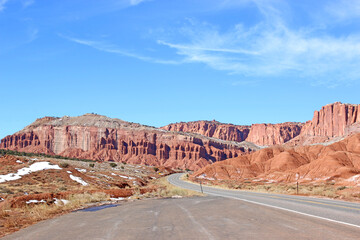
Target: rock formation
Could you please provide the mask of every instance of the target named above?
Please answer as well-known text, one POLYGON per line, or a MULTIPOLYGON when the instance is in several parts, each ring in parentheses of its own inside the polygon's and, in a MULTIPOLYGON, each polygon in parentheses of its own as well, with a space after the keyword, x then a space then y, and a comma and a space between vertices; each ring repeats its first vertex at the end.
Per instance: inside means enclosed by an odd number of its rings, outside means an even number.
POLYGON ((277 124, 254 124, 250 126, 240 125, 226 124, 215 121, 196 121, 192 122, 183 122, 172 124, 162 127, 163 130, 176 131, 196 133, 211 137, 232 141, 240 142, 245 141, 251 142, 258 145, 271 145, 282 144, 290 140, 300 134, 302 125, 301 123, 292 123, 292 122, 277 124))
POLYGON ((87 114, 79 117, 69 117, 55 118, 47 117, 39 119, 22 130, 1 140, 0 148, 28 152, 32 152, 61 155, 67 157, 98 160, 103 161, 109 160, 126 162, 136 164, 155 165, 159 165, 176 168, 188 168, 194 170, 213 162, 239 156, 243 153, 258 149, 254 144, 231 142, 207 137, 197 134, 172 132, 155 128, 127 122, 117 119, 112 119, 104 116, 93 114, 87 114))
POLYGON ((253 124, 249 126, 225 124, 214 121, 205 121, 183 122, 172 124, 162 127, 162 129, 173 131, 178 131, 196 133, 225 140, 235 141, 239 142, 246 141, 259 145, 268 146, 283 144, 285 143, 290 146, 304 145, 329 141, 338 138, 337 140, 354 132, 360 132, 360 112, 359 105, 336 103, 324 106, 320 111, 315 111, 313 119, 305 123, 288 122, 277 124, 253 124))
POLYGON ((351 184, 360 186, 360 134, 359 133, 340 141, 327 146, 321 145, 305 146, 293 148, 288 148, 281 146, 275 146, 267 148, 245 155, 219 162, 209 165, 194 173, 193 177, 215 180, 239 179, 237 180, 251 179, 256 181, 275 182, 292 182, 296 181, 296 174, 299 174, 299 182, 326 181, 330 181, 341 178, 351 184))
POLYGON ((338 102, 321 107, 321 111, 315 111, 313 118, 311 121, 306 122, 302 128, 300 135, 287 143, 291 146, 302 145, 306 145, 316 143, 327 142, 331 143, 334 141, 340 140, 347 136, 351 135, 353 133, 360 132, 360 105, 349 104, 345 104, 338 102))

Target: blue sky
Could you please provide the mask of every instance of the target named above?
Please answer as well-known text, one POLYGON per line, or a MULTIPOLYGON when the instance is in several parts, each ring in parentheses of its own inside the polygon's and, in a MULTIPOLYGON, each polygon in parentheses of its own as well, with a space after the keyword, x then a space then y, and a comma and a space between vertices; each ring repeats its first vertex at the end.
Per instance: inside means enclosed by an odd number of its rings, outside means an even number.
POLYGON ((78 0, 47 1, 33 0, 0 0, 0 74, 2 111, 0 119, 0 137, 14 133, 38 118, 45 116, 75 116, 91 112, 149 125, 162 126, 172 122, 199 120, 216 120, 235 124, 268 123, 311 120, 314 111, 329 103, 338 101, 356 104, 360 103, 360 0, 323 1, 209 0, 78 0))

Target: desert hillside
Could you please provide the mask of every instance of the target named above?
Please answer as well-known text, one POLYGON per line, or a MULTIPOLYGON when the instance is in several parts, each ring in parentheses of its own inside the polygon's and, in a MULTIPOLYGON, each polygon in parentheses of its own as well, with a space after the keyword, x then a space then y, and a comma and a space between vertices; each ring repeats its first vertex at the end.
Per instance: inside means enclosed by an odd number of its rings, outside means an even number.
POLYGON ((212 162, 220 161, 229 158, 236 157, 242 154, 259 149, 256 145, 245 142, 240 143, 227 141, 208 137, 198 134, 192 133, 172 132, 108 117, 95 114, 86 114, 78 117, 71 117, 65 116, 61 118, 46 117, 37 120, 22 130, 1 140, 0 148, 24 152, 43 153, 51 155, 58 155, 66 157, 86 159, 101 161, 112 161, 146 165, 161 166, 194 170, 207 165, 212 162))
POLYGON ((343 182, 347 185, 360 185, 360 134, 358 133, 330 145, 321 145, 321 144, 297 147, 275 146, 263 149, 247 155, 229 159, 207 166, 200 170, 194 173, 193 177, 211 180, 220 180, 229 179, 258 181, 262 181, 270 183, 277 182, 294 182, 298 179, 301 182, 309 183, 310 182, 343 182))

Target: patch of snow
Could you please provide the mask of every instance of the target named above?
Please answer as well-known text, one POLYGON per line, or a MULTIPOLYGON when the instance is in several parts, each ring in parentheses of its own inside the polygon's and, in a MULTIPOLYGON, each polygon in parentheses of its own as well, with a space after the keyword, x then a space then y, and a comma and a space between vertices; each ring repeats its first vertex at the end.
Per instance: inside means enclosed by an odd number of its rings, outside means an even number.
POLYGON ((0 197, 0 202, 5 200, 4 199, 4 198, 0 197))
POLYGON ((118 201, 123 200, 126 198, 120 197, 118 198, 110 198, 111 201, 118 201))
POLYGON ((88 172, 87 171, 86 169, 76 168, 74 168, 78 171, 84 173, 88 172))
POLYGON ((347 179, 346 180, 346 181, 351 182, 353 182, 360 183, 360 174, 356 175, 355 175, 347 179))
POLYGON ((72 172, 71 171, 67 171, 67 173, 71 174, 72 172))
POLYGON ((111 175, 116 176, 116 174, 115 173, 111 173, 111 175))
POLYGON ((204 179, 206 176, 206 174, 203 174, 197 177, 198 178, 204 179))
POLYGON ((61 204, 60 203, 61 201, 63 205, 65 205, 69 203, 69 200, 61 199, 54 198, 56 206, 57 205, 61 204))
POLYGON ((183 198, 183 197, 179 195, 176 195, 172 196, 172 198, 177 198, 175 199, 183 198))
POLYGON ((19 164, 24 163, 22 161, 18 160, 16 160, 16 163, 21 163, 19 164))
POLYGON ((121 175, 117 175, 122 178, 131 179, 129 180, 135 179, 135 178, 121 175))
POLYGON ((268 180, 267 183, 274 183, 278 181, 275 180, 268 180))
POLYGON ((37 162, 35 163, 34 163, 28 167, 25 167, 18 170, 17 173, 11 173, 4 175, 0 175, 0 183, 7 181, 17 180, 21 178, 21 176, 23 176, 31 173, 34 172, 50 169, 62 169, 57 165, 50 165, 50 163, 48 162, 37 162))
POLYGON ((27 203, 25 204, 38 203, 44 203, 47 201, 43 200, 38 201, 40 200, 29 200, 25 202, 27 203))
POLYGON ((87 182, 83 181, 80 177, 76 177, 76 176, 70 174, 69 177, 73 180, 83 185, 83 186, 87 186, 89 184, 87 182))

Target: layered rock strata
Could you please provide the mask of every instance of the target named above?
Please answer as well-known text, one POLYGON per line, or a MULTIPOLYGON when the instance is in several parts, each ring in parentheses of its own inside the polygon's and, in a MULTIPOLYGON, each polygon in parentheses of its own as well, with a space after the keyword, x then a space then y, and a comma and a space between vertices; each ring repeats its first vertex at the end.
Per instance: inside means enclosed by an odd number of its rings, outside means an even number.
POLYGON ((240 125, 226 124, 215 121, 196 121, 192 122, 182 122, 168 125, 161 128, 166 130, 196 133, 211 137, 238 142, 247 141, 259 145, 271 145, 282 144, 290 140, 300 134, 302 125, 301 123, 294 123, 290 122, 278 124, 254 124, 250 126, 240 125))
POLYGON ((211 137, 239 142, 246 141, 259 145, 268 146, 286 144, 290 146, 303 145, 326 142, 333 140, 340 140, 344 137, 360 131, 360 105, 348 104, 337 102, 323 107, 319 110, 314 112, 313 120, 304 123, 289 122, 277 124, 253 124, 250 126, 226 124, 215 121, 205 121, 183 122, 172 124, 162 127, 162 129, 173 131, 178 131, 196 133, 211 137))
POLYGON ((136 164, 155 165, 159 165, 176 168, 186 168, 194 170, 204 166, 212 162, 220 161, 229 158, 236 157, 244 153, 259 149, 254 144, 231 142, 207 137, 197 134, 171 132, 164 130, 154 128, 94 114, 88 114, 78 117, 71 117, 53 118, 47 117, 39 119, 22 130, 1 140, 0 148, 19 151, 32 152, 61 155, 67 157, 106 161, 110 160, 126 162, 136 164))
POLYGON ((298 180, 301 182, 326 181, 332 181, 341 179, 347 184, 360 186, 360 133, 350 136, 343 140, 327 146, 321 145, 312 145, 293 148, 289 148, 281 146, 275 146, 263 149, 252 153, 209 165, 194 173, 193 177, 211 180, 230 180, 228 179, 245 180, 250 179, 256 182, 259 181, 268 183, 277 182, 294 182, 298 180))

